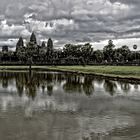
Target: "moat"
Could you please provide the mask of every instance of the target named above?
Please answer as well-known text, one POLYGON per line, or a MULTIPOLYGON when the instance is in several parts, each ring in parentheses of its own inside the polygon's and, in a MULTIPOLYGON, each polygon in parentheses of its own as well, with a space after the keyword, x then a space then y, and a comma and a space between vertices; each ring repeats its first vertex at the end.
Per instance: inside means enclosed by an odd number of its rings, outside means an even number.
POLYGON ((0 139, 5 140, 49 140, 133 140, 140 140, 140 86, 139 84, 132 84, 127 82, 115 81, 100 78, 92 76, 84 76, 73 74, 58 72, 37 72, 33 71, 32 73, 24 72, 0 72, 0 139))

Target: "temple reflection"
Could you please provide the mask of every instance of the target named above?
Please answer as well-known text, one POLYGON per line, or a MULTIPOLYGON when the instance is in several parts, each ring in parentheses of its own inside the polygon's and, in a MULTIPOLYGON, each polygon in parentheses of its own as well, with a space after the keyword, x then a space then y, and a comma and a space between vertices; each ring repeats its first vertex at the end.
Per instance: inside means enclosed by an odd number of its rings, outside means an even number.
MULTIPOLYGON (((95 91, 100 87, 101 88, 105 91, 111 96, 113 96, 118 92, 120 92, 119 89, 124 93, 128 93, 131 89, 132 84, 131 86, 129 83, 120 82, 120 81, 117 82, 106 79, 105 80, 98 77, 86 76, 76 75, 61 73, 56 73, 50 72, 44 73, 30 72, 32 73, 24 72, 0 72, 0 83, 2 88, 4 89, 8 89, 8 87, 12 84, 14 84, 13 87, 16 88, 17 94, 18 92, 19 97, 22 97, 24 93, 29 97, 33 99, 37 96, 35 95, 42 93, 42 94, 46 94, 51 97, 54 93, 54 88, 55 90, 57 85, 57 89, 61 89, 65 93, 72 94, 76 94, 90 96, 94 95, 95 91)), ((134 91, 139 89, 139 85, 134 84, 133 87, 134 91)))
MULTIPOLYGON (((60 139, 64 139, 71 138, 68 140, 108 140, 115 139, 117 134, 124 135, 126 132, 127 134, 126 140, 129 135, 133 127, 137 135, 138 133, 139 135, 140 125, 134 122, 139 122, 139 113, 138 111, 140 106, 139 103, 140 97, 139 93, 140 89, 140 85, 136 84, 127 83, 120 81, 116 81, 110 80, 88 75, 78 75, 69 73, 55 72, 39 72, 33 71, 31 72, 0 72, 0 111, 1 129, 3 133, 6 130, 11 131, 12 134, 23 133, 23 128, 25 133, 33 136, 40 133, 40 136, 44 136, 44 139, 49 139, 53 140, 60 139), (138 125, 135 127, 133 126, 138 125)), ((36 139, 36 136, 33 138, 36 139)))

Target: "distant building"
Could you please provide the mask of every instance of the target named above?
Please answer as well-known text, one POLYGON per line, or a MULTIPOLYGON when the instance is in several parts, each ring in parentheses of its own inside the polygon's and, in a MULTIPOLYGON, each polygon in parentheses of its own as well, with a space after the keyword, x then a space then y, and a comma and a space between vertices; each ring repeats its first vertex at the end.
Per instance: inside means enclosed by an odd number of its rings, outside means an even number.
POLYGON ((24 46, 23 38, 21 37, 20 37, 16 45, 16 52, 20 51, 24 46))
POLYGON ((6 45, 4 46, 2 46, 2 52, 7 53, 8 51, 8 46, 6 45))
POLYGON ((34 32, 33 32, 30 37, 30 42, 35 43, 33 44, 37 44, 37 40, 35 35, 34 32))

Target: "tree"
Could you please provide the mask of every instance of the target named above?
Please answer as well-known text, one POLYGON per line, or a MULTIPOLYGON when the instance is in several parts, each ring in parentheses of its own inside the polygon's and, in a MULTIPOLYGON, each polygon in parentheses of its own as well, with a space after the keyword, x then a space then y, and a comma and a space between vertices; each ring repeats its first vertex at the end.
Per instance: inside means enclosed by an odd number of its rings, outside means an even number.
POLYGON ((70 44, 66 44, 63 49, 63 51, 65 55, 65 57, 70 57, 68 56, 76 57, 80 57, 81 55, 81 49, 82 45, 76 45, 70 44))
POLYGON ((129 61, 130 60, 131 52, 128 46, 125 45, 120 48, 115 49, 114 52, 114 61, 117 62, 123 62, 124 63, 129 61))
MULTIPOLYGON (((136 50, 137 49, 137 45, 135 45, 137 44, 133 45, 133 49, 136 50)), ((135 62, 137 59, 137 55, 135 51, 135 62)))
POLYGON ((66 58, 74 58, 74 62, 77 62, 75 61, 76 59, 79 60, 80 65, 81 63, 85 65, 86 63, 90 62, 91 58, 92 60, 93 49, 91 44, 89 43, 87 43, 83 45, 66 44, 63 49, 65 59, 66 58))
POLYGON ((5 61, 10 62, 11 61, 11 57, 12 55, 11 50, 10 52, 8 46, 2 46, 2 59, 1 57, 2 61, 5 61))
POLYGON ((135 45, 137 44, 133 45, 133 49, 136 50, 137 49, 137 45, 135 45))
POLYGON ((104 55, 102 51, 98 50, 94 51, 94 57, 97 63, 101 63, 103 61, 104 57, 104 55))
POLYGON ((115 46, 116 45, 114 45, 112 40, 109 40, 108 42, 108 46, 107 44, 103 49, 105 60, 109 61, 107 62, 112 62, 113 60, 114 50, 113 50, 115 46))
POLYGON ((126 62, 127 61, 129 56, 131 52, 128 46, 125 45, 121 47, 120 50, 123 57, 124 62, 126 62))
POLYGON ((79 59, 79 63, 84 66, 86 65, 83 57, 80 57, 79 59))
POLYGON ((2 52, 4 53, 8 53, 8 46, 2 46, 2 52))
POLYGON ((81 54, 83 57, 86 63, 90 62, 91 57, 93 54, 93 49, 91 44, 89 43, 87 43, 83 45, 81 49, 81 54))

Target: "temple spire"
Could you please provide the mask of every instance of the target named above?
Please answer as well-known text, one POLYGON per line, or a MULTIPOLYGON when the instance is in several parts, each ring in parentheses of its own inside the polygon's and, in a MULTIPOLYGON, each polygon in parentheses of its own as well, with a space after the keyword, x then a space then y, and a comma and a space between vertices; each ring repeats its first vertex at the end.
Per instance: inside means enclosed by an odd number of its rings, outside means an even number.
POLYGON ((30 42, 32 42, 36 44, 37 44, 36 35, 35 37, 34 31, 31 35, 30 40, 30 42))

